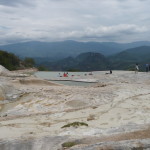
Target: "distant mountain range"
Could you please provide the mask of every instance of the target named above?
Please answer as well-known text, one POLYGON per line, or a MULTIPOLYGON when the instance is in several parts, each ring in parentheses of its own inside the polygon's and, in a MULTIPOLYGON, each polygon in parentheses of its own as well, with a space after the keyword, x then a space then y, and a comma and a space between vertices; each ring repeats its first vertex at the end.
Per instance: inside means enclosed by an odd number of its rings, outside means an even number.
POLYGON ((29 42, 13 44, 0 46, 0 49, 13 53, 21 58, 27 57, 31 57, 35 59, 35 60, 38 66, 39 65, 45 66, 51 70, 74 70, 85 71, 100 70, 104 70, 112 68, 112 69, 131 70, 134 68, 135 63, 139 63, 142 70, 144 70, 144 66, 146 63, 150 63, 150 42, 146 41, 130 43, 126 43, 120 44, 121 43, 103 42, 84 42, 68 41, 64 41, 62 42, 29 42))
POLYGON ((64 59, 54 62, 45 62, 42 64, 51 70, 68 71, 88 71, 107 70, 111 69, 122 70, 134 70, 135 64, 138 63, 140 67, 140 70, 143 71, 145 70, 145 64, 148 63, 150 64, 150 46, 142 46, 140 47, 129 49, 119 53, 112 56, 107 57, 99 53, 90 52, 84 53, 81 54, 74 58, 72 57, 68 57, 64 59))
POLYGON ((82 53, 89 52, 97 52, 102 54, 106 56, 109 56, 120 52, 124 50, 141 46, 150 46, 150 42, 148 41, 144 41, 129 43, 123 43, 103 42, 82 42, 72 41, 52 42, 43 42, 34 41, 30 42, 20 43, 5 45, 0 45, 0 49, 10 52, 11 52, 20 57, 30 57, 35 58, 39 60, 45 59, 51 61, 57 60, 71 56, 71 57, 75 57, 80 54, 82 53))

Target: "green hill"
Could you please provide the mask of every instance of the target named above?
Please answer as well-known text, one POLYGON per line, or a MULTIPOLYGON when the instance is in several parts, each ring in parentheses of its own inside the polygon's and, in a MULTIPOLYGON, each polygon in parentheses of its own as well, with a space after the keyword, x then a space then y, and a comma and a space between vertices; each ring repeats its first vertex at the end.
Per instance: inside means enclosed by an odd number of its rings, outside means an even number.
POLYGON ((114 69, 128 70, 132 70, 134 67, 135 63, 139 63, 140 67, 140 68, 143 72, 145 68, 145 64, 148 63, 150 63, 150 46, 140 46, 142 47, 138 47, 126 50, 122 52, 117 54, 110 57, 109 58, 110 61, 114 69))
POLYGON ((10 53, 0 50, 0 64, 9 70, 15 70, 19 68, 20 64, 20 59, 16 56, 14 54, 10 53))
POLYGON ((80 69, 78 70, 87 71, 92 71, 107 70, 109 67, 109 63, 107 59, 106 60, 105 56, 99 53, 95 53, 90 52, 86 53, 83 53, 77 56, 76 59, 76 60, 78 63, 76 66, 76 68, 80 69))
POLYGON ((5 52, 7 51, 0 50, 0 65, 1 65, 3 66, 9 70, 13 70, 22 69, 26 68, 33 67, 34 63, 34 60, 31 58, 25 58, 24 60, 20 60, 18 57, 11 53, 5 52))
POLYGON ((47 64, 45 61, 44 65, 51 70, 59 71, 63 70, 62 71, 92 71, 103 70, 107 70, 109 67, 109 63, 107 59, 101 54, 100 53, 86 52, 88 53, 83 53, 74 58, 72 57, 68 57, 59 61, 58 61, 51 63, 47 62, 47 64))

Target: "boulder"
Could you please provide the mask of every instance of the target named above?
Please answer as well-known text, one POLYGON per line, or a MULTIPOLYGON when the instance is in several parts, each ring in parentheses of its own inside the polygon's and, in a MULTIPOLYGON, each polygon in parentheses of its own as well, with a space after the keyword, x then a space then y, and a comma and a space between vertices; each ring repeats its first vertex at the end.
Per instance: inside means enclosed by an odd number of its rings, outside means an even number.
POLYGON ((0 66, 0 76, 4 76, 8 74, 9 72, 10 71, 1 65, 0 66))

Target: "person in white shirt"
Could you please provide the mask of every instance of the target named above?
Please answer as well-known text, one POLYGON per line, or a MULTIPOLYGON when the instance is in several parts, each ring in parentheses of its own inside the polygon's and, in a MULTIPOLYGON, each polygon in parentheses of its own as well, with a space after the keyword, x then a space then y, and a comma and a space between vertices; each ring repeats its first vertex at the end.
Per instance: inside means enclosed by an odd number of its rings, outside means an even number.
POLYGON ((135 73, 138 73, 139 71, 139 67, 138 63, 136 63, 135 68, 135 73))

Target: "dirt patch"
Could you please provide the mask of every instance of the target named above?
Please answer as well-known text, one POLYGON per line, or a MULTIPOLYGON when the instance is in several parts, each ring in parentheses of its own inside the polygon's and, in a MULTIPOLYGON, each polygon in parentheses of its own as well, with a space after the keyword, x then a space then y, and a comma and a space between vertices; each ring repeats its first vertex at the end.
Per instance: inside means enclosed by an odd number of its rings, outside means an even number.
POLYGON ((109 85, 105 84, 101 84, 99 83, 93 86, 95 88, 101 87, 105 87, 109 85))
POLYGON ((47 122, 43 122, 39 124, 42 126, 49 127, 51 126, 51 123, 47 122))
POLYGON ((87 117, 87 121, 95 120, 95 115, 91 114, 87 117))
POLYGON ((6 97, 0 96, 0 101, 2 101, 6 99, 4 98, 6 97))
MULTIPOLYGON (((1 89, 0 90, 0 101, 3 100, 7 99, 6 98, 4 91, 1 89)), ((0 88, 1 88, 1 87, 0 86, 0 88)))
POLYGON ((1 110, 3 105, 0 105, 0 112, 1 110))

